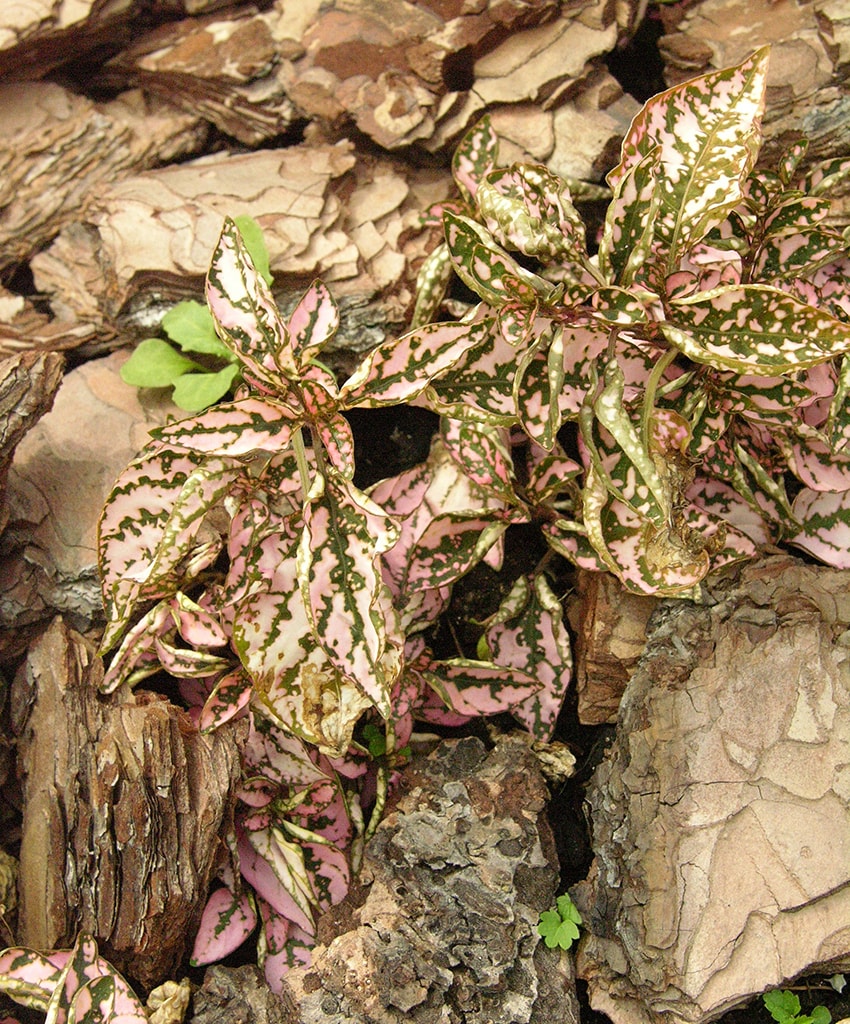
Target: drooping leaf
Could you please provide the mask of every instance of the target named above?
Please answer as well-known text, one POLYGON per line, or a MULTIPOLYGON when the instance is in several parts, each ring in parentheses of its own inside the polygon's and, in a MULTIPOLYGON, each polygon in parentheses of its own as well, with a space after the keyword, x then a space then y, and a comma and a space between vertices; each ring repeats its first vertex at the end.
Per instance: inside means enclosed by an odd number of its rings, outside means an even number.
POLYGON ((70 952, 54 953, 47 955, 25 948, 14 947, 3 950, 0 954, 0 990, 22 1005, 43 1011, 47 1009, 50 998, 62 975, 62 971, 70 956, 70 952))
POLYGON ((489 230, 506 246, 546 262, 557 260, 581 264, 586 263, 585 224, 574 206, 567 183, 544 166, 515 164, 511 167, 491 171, 480 184, 475 198, 480 214, 489 230))
POLYGON ((151 445, 138 456, 119 477, 108 497, 99 523, 98 550, 103 594, 108 622, 101 649, 109 650, 124 630, 137 603, 169 596, 178 589, 183 578, 189 578, 213 562, 221 545, 217 535, 200 536, 205 517, 229 489, 241 468, 229 461, 215 458, 205 459, 190 452, 174 452, 151 445))
POLYGON ((256 927, 257 913, 247 892, 237 896, 226 885, 213 891, 206 903, 195 939, 190 961, 192 966, 201 966, 219 961, 233 952, 249 937, 256 927))
POLYGON ((850 569, 850 491, 833 492, 812 490, 807 487, 798 493, 793 502, 793 514, 803 528, 788 538, 788 542, 803 549, 819 560, 835 568, 850 569))
POLYGON ((416 329, 431 321, 435 316, 445 295, 452 273, 452 263, 448 245, 444 242, 434 248, 424 260, 417 275, 416 288, 416 302, 411 321, 411 328, 416 329))
POLYGON ((210 733, 235 716, 248 705, 253 691, 251 680, 243 670, 235 670, 223 674, 215 684, 203 707, 198 724, 199 730, 203 733, 210 733))
POLYGON ((572 673, 572 656, 570 638, 563 620, 563 609, 544 575, 538 573, 531 583, 523 576, 517 580, 497 611, 484 622, 486 642, 493 662, 524 670, 539 680, 542 686, 540 691, 512 708, 512 712, 537 739, 545 742, 551 739, 572 673))

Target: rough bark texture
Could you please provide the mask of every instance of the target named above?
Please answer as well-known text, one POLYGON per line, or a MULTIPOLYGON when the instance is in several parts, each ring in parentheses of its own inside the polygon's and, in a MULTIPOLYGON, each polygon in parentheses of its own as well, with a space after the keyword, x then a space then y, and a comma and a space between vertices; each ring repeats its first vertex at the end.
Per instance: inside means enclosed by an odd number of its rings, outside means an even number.
POLYGON ((612 574, 579 570, 577 577, 575 599, 571 602, 568 613, 575 634, 574 657, 579 719, 585 726, 616 722, 622 693, 646 643, 646 623, 659 601, 651 596, 636 595, 627 591, 612 574))
POLYGON ((103 669, 91 646, 57 619, 33 648, 13 687, 12 716, 20 741, 20 769, 23 775, 24 807, 20 860, 18 939, 23 945, 39 949, 70 947, 80 929, 94 935, 104 956, 130 977, 148 988, 168 978, 184 957, 224 846, 222 837, 229 824, 239 772, 238 726, 221 728, 210 736, 202 736, 187 714, 156 695, 139 692, 102 698, 96 693, 103 669))
POLYGON ((127 178, 103 189, 91 202, 87 225, 76 224, 63 231, 51 247, 32 261, 36 284, 68 318, 98 322, 115 318, 138 295, 135 313, 152 293, 162 312, 162 298, 201 297, 203 280, 226 214, 248 213, 259 222, 265 233, 282 305, 319 276, 330 286, 346 313, 338 345, 358 351, 376 344, 391 325, 401 326, 412 304, 416 267, 435 242, 435 234, 417 227, 421 213, 449 193, 444 173, 410 169, 389 158, 358 156, 349 142, 334 144, 309 144, 237 155, 221 154, 127 178))
POLYGON ((544 810, 548 794, 533 755, 525 743, 504 739, 489 753, 477 738, 443 742, 428 758, 407 770, 399 802, 381 823, 364 856, 364 879, 371 882, 366 891, 334 910, 334 922, 324 924, 338 936, 315 951, 312 966, 287 973, 285 991, 298 1009, 289 1019, 295 1024, 394 1024, 410 1021, 422 1024, 572 1024, 578 1020, 570 959, 559 950, 548 950, 535 930, 540 912, 553 906, 558 865, 544 810))
POLYGON ((589 982, 592 1004, 618 1024, 659 1024, 663 1021, 707 1022, 765 990, 781 986, 805 970, 833 974, 850 964, 850 572, 815 568, 783 555, 751 565, 734 578, 713 588, 707 605, 666 602, 651 620, 647 649, 623 697, 616 742, 595 776, 589 791, 596 859, 590 881, 580 886, 580 905, 588 931, 579 948, 578 971, 589 982))
POLYGON ((130 92, 109 103, 97 104, 54 83, 0 84, 0 107, 4 112, 4 140, 0 147, 0 269, 33 256, 66 222, 84 220, 90 200, 107 184, 129 173, 196 152, 206 139, 206 125, 197 115, 184 114, 155 99, 147 101, 141 92, 130 92))
POLYGON ((254 966, 231 968, 215 965, 206 970, 203 984, 193 997, 193 1012, 189 1024, 285 1024, 294 1010, 290 1002, 272 993, 259 969, 254 966))
POLYGON ((57 353, 26 353, 0 361, 0 533, 5 527, 10 516, 5 496, 7 476, 14 452, 22 438, 50 408, 62 378, 63 358, 57 353))
POLYGON ((766 141, 762 158, 772 160, 791 142, 805 135, 810 141, 809 159, 845 154, 850 146, 850 13, 845 0, 816 0, 810 3, 797 3, 790 0, 702 0, 686 7, 660 8, 669 30, 659 43, 667 62, 666 75, 671 84, 713 68, 722 68, 740 62, 760 45, 771 44, 772 52, 768 81, 768 101, 764 124, 766 141))
POLYGON ((180 411, 160 392, 143 394, 121 381, 118 370, 129 353, 123 352, 81 365, 66 376, 57 394, 53 408, 19 444, 9 475, 7 506, 10 524, 0 540, 0 650, 5 654, 25 648, 28 636, 60 611, 74 628, 85 631, 104 621, 97 569, 96 532, 100 512, 115 479, 149 438, 149 431, 180 411))

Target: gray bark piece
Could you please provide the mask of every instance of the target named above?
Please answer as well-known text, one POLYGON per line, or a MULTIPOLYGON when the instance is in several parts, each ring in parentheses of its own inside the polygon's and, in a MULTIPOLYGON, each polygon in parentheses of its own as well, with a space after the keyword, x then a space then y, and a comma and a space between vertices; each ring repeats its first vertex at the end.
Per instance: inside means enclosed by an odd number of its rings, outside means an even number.
POLYGON ((292 1006, 271 991, 258 968, 250 965, 234 968, 215 965, 206 970, 202 987, 194 993, 193 1002, 194 1012, 186 1024, 286 1024, 287 1014, 292 1012, 292 1006))
POLYGON ((575 894, 589 931, 579 947, 578 971, 589 983, 592 1004, 618 1024, 658 1024, 663 1021, 705 1022, 805 972, 836 973, 850 963, 850 572, 814 567, 784 556, 761 560, 711 588, 706 605, 666 601, 650 621, 647 648, 622 698, 616 743, 594 777, 589 793, 596 858, 590 879, 575 894))
POLYGON ((399 802, 380 825, 364 856, 364 877, 372 881, 361 906, 353 899, 335 910, 334 920, 349 919, 351 928, 315 950, 312 966, 287 973, 284 991, 298 1007, 291 1024, 399 1024, 410 1020, 419 1024, 569 1024, 578 1020, 569 955, 545 947, 536 930, 540 912, 553 906, 557 879, 556 856, 544 809, 549 795, 528 745, 505 738, 489 754, 478 738, 444 742, 429 757, 408 770, 399 802))

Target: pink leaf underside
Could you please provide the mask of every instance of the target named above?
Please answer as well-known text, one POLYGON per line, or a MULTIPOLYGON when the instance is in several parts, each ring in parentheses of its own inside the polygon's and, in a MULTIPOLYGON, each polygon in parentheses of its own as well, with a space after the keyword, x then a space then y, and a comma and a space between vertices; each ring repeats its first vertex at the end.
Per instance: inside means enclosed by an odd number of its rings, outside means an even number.
POLYGON ((226 886, 215 890, 210 896, 204 909, 191 956, 192 966, 201 966, 221 960, 237 949, 253 932, 257 922, 257 915, 246 892, 238 897, 226 886))
POLYGON ((807 488, 817 491, 847 491, 850 487, 850 454, 843 452, 834 453, 816 431, 801 424, 797 429, 797 438, 792 435, 783 439, 782 446, 790 469, 807 488))
POLYGON ((327 343, 332 339, 339 327, 339 312, 329 290, 322 282, 317 279, 304 295, 290 317, 288 326, 291 344, 297 362, 301 367, 317 355, 327 343))
POLYGON ((272 910, 260 902, 259 905, 263 919, 264 947, 259 963, 263 970, 266 981, 271 991, 278 995, 282 993, 284 976, 292 968, 309 965, 312 958, 312 949, 315 944, 315 935, 277 917, 272 910))
POLYGON ((270 289, 254 267, 235 224, 227 218, 207 276, 206 296, 219 336, 242 362, 249 376, 275 390, 281 386, 281 375, 293 380, 297 376, 298 367, 291 346, 288 331, 275 304, 270 289))
POLYGON ((289 447, 292 431, 301 424, 300 414, 294 407, 274 399, 249 397, 217 405, 203 413, 186 420, 180 421, 158 430, 157 437, 161 442, 170 446, 209 455, 224 457, 238 457, 257 451, 276 452, 289 447))
POLYGON ((245 878, 257 892, 278 914, 312 934, 315 932, 312 909, 315 899, 306 874, 300 849, 282 839, 269 828, 249 832, 246 839, 239 842, 240 867, 245 878))
POLYGON ((804 526, 788 542, 803 549, 826 564, 836 568, 850 568, 850 491, 830 492, 803 489, 795 498, 793 504, 794 515, 804 526))

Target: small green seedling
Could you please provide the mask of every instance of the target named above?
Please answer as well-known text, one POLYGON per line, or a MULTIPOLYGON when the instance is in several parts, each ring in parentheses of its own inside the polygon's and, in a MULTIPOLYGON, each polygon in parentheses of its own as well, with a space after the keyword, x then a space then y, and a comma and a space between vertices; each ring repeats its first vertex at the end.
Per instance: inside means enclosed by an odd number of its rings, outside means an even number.
MULTIPOLYGON (((189 300, 178 303, 163 316, 162 327, 170 342, 156 336, 141 341, 120 371, 124 382, 140 388, 173 388, 173 400, 178 407, 188 412, 198 412, 216 403, 234 389, 240 370, 238 359, 218 338, 208 305, 189 300), (190 353, 204 357, 202 364, 184 353, 190 353)), ((247 249, 260 276, 271 286, 272 280, 269 265, 269 255, 260 226, 249 215, 234 218, 247 249)))
POLYGON ((766 992, 762 997, 763 1003, 775 1021, 779 1024, 831 1024, 831 1014, 826 1007, 819 1005, 813 1008, 810 1015, 801 1014, 801 1004, 796 994, 788 990, 766 992))
POLYGON ((582 922, 582 917, 567 893, 558 897, 555 910, 544 911, 541 915, 537 928, 547 947, 552 948, 559 946, 565 950, 569 949, 579 936, 579 926, 582 922))

